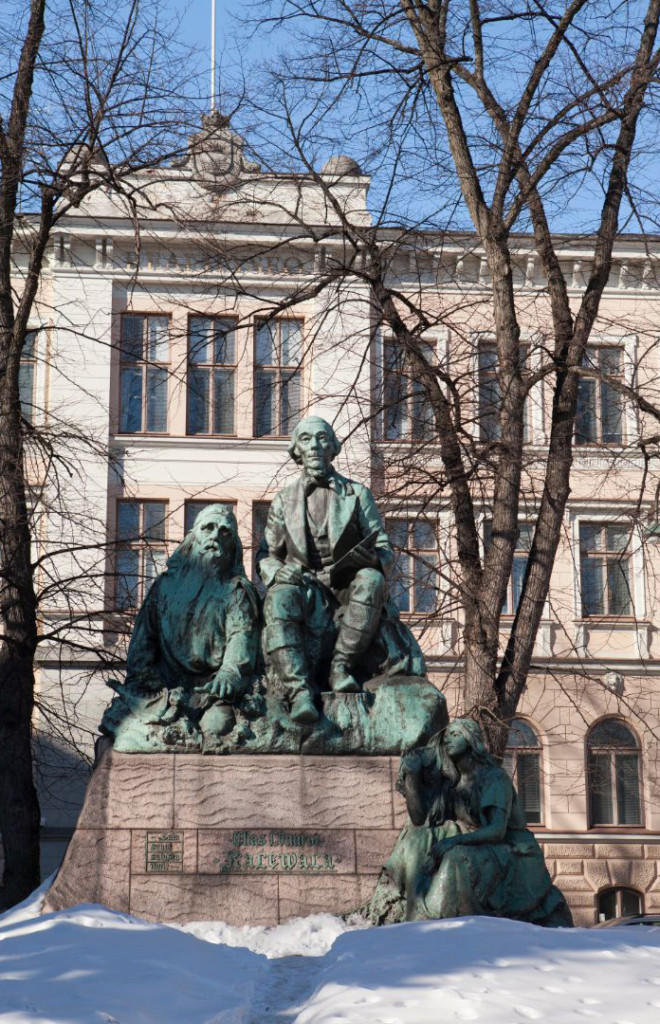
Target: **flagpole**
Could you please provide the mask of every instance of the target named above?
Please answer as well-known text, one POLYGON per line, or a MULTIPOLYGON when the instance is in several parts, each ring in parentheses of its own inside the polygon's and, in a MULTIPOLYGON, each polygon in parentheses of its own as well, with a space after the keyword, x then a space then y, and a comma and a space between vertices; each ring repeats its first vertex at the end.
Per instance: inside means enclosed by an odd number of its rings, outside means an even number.
POLYGON ((211 79, 210 102, 210 109, 212 113, 215 110, 216 106, 216 0, 211 0, 211 79))

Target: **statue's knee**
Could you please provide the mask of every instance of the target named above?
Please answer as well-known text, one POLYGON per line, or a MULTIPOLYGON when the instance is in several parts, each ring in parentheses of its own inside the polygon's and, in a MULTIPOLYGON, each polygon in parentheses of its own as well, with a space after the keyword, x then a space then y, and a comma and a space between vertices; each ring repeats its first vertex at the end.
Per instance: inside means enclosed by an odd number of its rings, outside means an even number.
POLYGON ((287 621, 291 620, 302 621, 304 617, 303 598, 303 592, 301 587, 294 584, 282 584, 274 584, 267 592, 264 602, 264 617, 266 621, 277 620, 287 621))
POLYGON ((369 598, 365 603, 379 603, 384 601, 385 593, 385 579, 383 575, 379 570, 370 568, 361 568, 355 575, 351 588, 351 595, 359 599, 369 598))

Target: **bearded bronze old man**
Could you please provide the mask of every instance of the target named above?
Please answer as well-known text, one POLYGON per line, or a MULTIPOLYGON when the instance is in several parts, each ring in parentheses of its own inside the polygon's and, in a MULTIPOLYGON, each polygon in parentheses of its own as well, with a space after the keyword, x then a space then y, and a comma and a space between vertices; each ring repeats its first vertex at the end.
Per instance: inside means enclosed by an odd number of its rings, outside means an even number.
POLYGON ((331 425, 317 416, 302 420, 293 431, 288 454, 303 468, 299 478, 276 495, 270 509, 258 569, 267 590, 264 608, 264 652, 269 672, 279 682, 290 705, 290 718, 299 724, 312 725, 320 716, 314 700, 315 693, 327 686, 336 693, 357 692, 365 680, 379 674, 424 676, 424 658, 409 629, 400 622, 396 606, 388 600, 386 574, 393 561, 393 552, 372 494, 366 486, 341 476, 331 465, 342 447, 331 425))
POLYGON ((256 591, 245 575, 241 542, 233 512, 224 505, 213 504, 201 511, 188 535, 168 560, 167 569, 153 583, 138 614, 128 650, 125 684, 111 684, 119 695, 105 714, 102 731, 115 737, 126 719, 132 729, 136 718, 149 726, 170 726, 179 718, 193 722, 213 706, 214 732, 221 735, 234 727, 234 706, 239 703, 254 681, 259 645, 259 606, 256 591))

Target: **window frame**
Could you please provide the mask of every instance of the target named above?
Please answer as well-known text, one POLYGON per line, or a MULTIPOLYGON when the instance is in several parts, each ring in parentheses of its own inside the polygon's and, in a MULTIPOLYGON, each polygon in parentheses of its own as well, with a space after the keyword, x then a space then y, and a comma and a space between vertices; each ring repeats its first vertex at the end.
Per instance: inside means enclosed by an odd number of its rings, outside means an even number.
POLYGON ((272 504, 272 499, 260 499, 252 502, 251 517, 251 555, 252 581, 255 586, 262 597, 265 596, 266 588, 259 575, 257 569, 257 557, 260 546, 261 540, 257 535, 256 525, 257 521, 258 510, 265 510, 264 531, 267 521, 268 513, 272 504))
MULTIPOLYGON (((518 522, 519 536, 516 543, 519 544, 521 528, 530 527, 532 532, 530 538, 530 548, 525 549, 516 547, 513 554, 512 570, 507 583, 506 607, 512 609, 500 612, 500 618, 509 621, 514 619, 517 611, 517 603, 514 599, 513 581, 514 565, 516 559, 525 556, 525 568, 523 572, 523 579, 525 573, 535 526, 533 521, 526 519, 518 522)), ((483 556, 485 556, 489 546, 489 536, 492 529, 492 516, 484 515, 482 522, 482 536, 483 556)), ((544 604, 544 617, 545 613, 547 600, 544 604)))
POLYGON ((187 320, 186 343, 186 396, 185 429, 187 437, 224 437, 231 438, 237 436, 236 410, 236 384, 238 376, 238 341, 237 337, 239 321, 237 315, 213 314, 197 314, 189 313, 187 320), (191 373, 193 369, 206 371, 209 381, 207 412, 207 422, 211 428, 214 423, 216 406, 215 401, 214 375, 216 370, 232 371, 232 417, 233 429, 231 433, 219 433, 212 430, 191 432, 189 426, 191 373), (190 355, 191 327, 194 319, 204 319, 214 321, 230 321, 233 325, 234 363, 196 363, 191 360, 190 355))
MULTIPOLYGON (((395 549, 395 560, 392 568, 394 572, 399 553, 410 559, 411 584, 407 591, 412 596, 411 608, 407 610, 398 609, 400 616, 410 619, 424 620, 437 617, 439 612, 441 601, 440 574, 440 525, 438 517, 432 518, 425 516, 409 516, 393 513, 384 515, 385 528, 391 543, 391 532, 390 525, 393 521, 399 523, 405 523, 407 528, 407 547, 395 549), (415 570, 416 561, 426 565, 435 574, 435 608, 430 611, 421 611, 417 609, 417 576, 415 570), (418 548, 411 544, 411 536, 414 542, 414 529, 420 522, 428 526, 433 530, 436 543, 434 549, 428 548, 418 548), (424 555, 432 552, 436 559, 436 564, 425 562, 424 555), (419 556, 414 552, 420 552, 419 556)), ((392 599, 396 604, 396 598, 391 595, 392 599)))
POLYGON ((578 408, 575 421, 574 444, 578 451, 589 447, 604 448, 619 448, 627 444, 629 438, 625 399, 621 393, 615 391, 620 401, 620 439, 613 441, 603 440, 603 389, 609 386, 602 377, 601 354, 610 351, 620 352, 620 367, 618 375, 608 374, 612 379, 618 379, 623 386, 626 382, 626 350, 623 341, 596 339, 595 343, 587 345, 585 354, 590 352, 597 353, 598 366, 583 365, 579 376, 578 387, 578 408), (595 405, 594 415, 597 437, 578 441, 579 387, 585 381, 595 381, 594 389, 595 405), (590 368, 593 375, 589 373, 590 368))
POLYGON ((644 915, 645 911, 645 907, 644 894, 631 886, 608 886, 598 891, 596 898, 596 908, 597 922, 599 923, 611 920, 616 920, 618 917, 644 915), (640 909, 633 915, 623 915, 622 910, 622 893, 632 893, 638 897, 640 909), (615 899, 615 906, 617 913, 611 918, 606 917, 600 913, 600 905, 602 897, 613 892, 615 899))
POLYGON ((502 766, 509 775, 518 794, 519 802, 525 816, 527 827, 534 828, 546 828, 546 802, 544 788, 544 770, 543 759, 544 745, 539 731, 531 721, 522 715, 517 715, 511 722, 509 726, 509 733, 518 721, 531 730, 536 738, 536 745, 520 744, 516 746, 506 746, 502 762, 502 766), (528 821, 526 812, 518 783, 518 763, 519 755, 529 756, 533 755, 537 759, 539 800, 540 808, 538 821, 528 821), (512 771, 508 772, 505 763, 508 758, 511 762, 512 771))
POLYGON ((38 343, 40 328, 35 327, 26 329, 25 340, 19 363, 19 399, 21 407, 21 418, 30 426, 34 426, 38 419, 38 412, 36 403, 38 363, 38 343), (25 389, 21 386, 24 379, 22 372, 26 368, 30 368, 30 400, 28 404, 31 411, 29 416, 24 407, 24 401, 21 391, 25 389), (29 338, 31 338, 30 351, 26 354, 25 349, 29 338))
MULTIPOLYGON (((497 374, 497 341, 493 334, 487 332, 473 334, 471 339, 474 350, 474 377, 476 382, 475 435, 477 440, 484 444, 497 444, 501 437, 498 421, 495 425, 499 428, 493 437, 486 436, 483 423, 484 413, 482 407, 482 379, 481 356, 482 350, 489 349, 494 351, 495 359, 489 375, 494 380, 499 400, 499 378, 497 374)), ((533 405, 533 398, 538 385, 534 385, 528 392, 523 405, 523 444, 537 444, 537 432, 541 436, 543 428, 542 392, 540 392, 541 407, 539 424, 533 405)), ((534 338, 520 336, 519 349, 525 352, 522 367, 530 371, 537 360, 535 354, 534 338)))
POLYGON ((279 429, 283 426, 282 401, 283 387, 296 377, 298 381, 300 402, 297 415, 298 419, 302 417, 306 406, 304 384, 305 348, 305 327, 306 321, 304 316, 291 316, 277 317, 255 317, 253 327, 253 400, 252 437, 261 440, 283 440, 291 437, 292 423, 288 433, 280 433, 279 429), (275 374, 276 415, 278 432, 266 433, 258 433, 259 399, 258 377, 260 372, 267 372, 275 374), (300 324, 300 358, 298 364, 281 364, 282 341, 280 325, 285 322, 300 324), (275 325, 277 332, 275 343, 278 364, 257 363, 258 347, 258 332, 263 325, 275 325), (288 379, 283 376, 288 371, 288 379))
POLYGON ((623 552, 605 547, 601 549, 586 549, 592 552, 592 560, 601 559, 605 567, 605 576, 602 597, 605 611, 591 614, 585 611, 583 568, 583 558, 589 559, 589 554, 583 554, 582 527, 597 527, 602 533, 609 528, 622 525, 621 521, 615 518, 603 519, 584 516, 578 520, 577 535, 577 547, 578 559, 577 572, 580 616, 586 622, 611 621, 636 623, 641 613, 636 612, 637 600, 637 590, 635 583, 637 570, 634 541, 633 523, 625 524, 628 531, 628 542, 623 552), (625 559, 629 567, 628 578, 628 590, 630 602, 630 613, 620 613, 609 610, 610 600, 608 578, 608 565, 623 561, 619 556, 625 552, 625 559))
MULTIPOLYGON (((394 444, 407 443, 422 444, 437 443, 438 439, 432 417, 432 405, 420 384, 416 390, 416 380, 405 373, 405 354, 398 344, 397 339, 391 334, 380 334, 379 366, 380 370, 378 405, 378 434, 381 441, 394 444), (387 418, 390 410, 386 403, 388 392, 388 381, 392 376, 406 383, 406 393, 395 402, 397 408, 403 406, 397 436, 388 436, 387 418), (396 369, 387 364, 387 352, 398 349, 403 358, 403 365, 396 369), (419 401, 419 408, 430 410, 430 427, 428 427, 425 415, 419 417, 416 413, 415 406, 419 401), (427 427, 419 432, 415 429, 418 422, 427 427)), ((430 360, 435 366, 439 365, 438 349, 439 345, 437 338, 423 338, 419 339, 421 345, 428 350, 430 360)))
POLYGON ((119 316, 118 360, 119 364, 118 408, 118 433, 127 436, 169 436, 170 369, 172 360, 172 314, 164 312, 132 310, 122 310, 119 316), (166 319, 168 324, 167 337, 167 361, 153 360, 148 359, 148 333, 143 325, 142 348, 142 360, 127 359, 124 354, 124 322, 126 317, 141 317, 146 321, 150 318, 166 319), (141 372, 141 408, 140 417, 141 429, 133 432, 122 429, 124 406, 122 391, 123 371, 129 368, 139 368, 141 372), (153 368, 166 370, 165 430, 148 430, 148 369, 153 368))
POLYGON ((154 498, 121 497, 116 499, 115 506, 114 555, 113 561, 114 575, 113 600, 114 610, 122 614, 133 614, 139 610, 151 585, 160 573, 156 572, 150 580, 145 565, 147 552, 157 551, 163 554, 163 572, 168 555, 170 504, 168 499, 154 498), (121 554, 127 551, 132 551, 137 553, 136 594, 135 604, 121 603, 120 598, 121 580, 129 574, 120 572, 119 567, 121 554), (145 507, 149 504, 158 504, 164 506, 162 522, 163 526, 163 539, 158 538, 154 539, 147 537, 145 526, 145 507), (134 536, 125 538, 120 536, 120 509, 122 504, 138 504, 138 530, 134 536))
POLYGON ((584 740, 584 755, 586 791, 587 827, 588 831, 603 831, 619 833, 645 830, 646 809, 644 796, 643 749, 637 732, 623 717, 616 715, 604 715, 590 725, 584 740), (637 757, 637 775, 639 810, 639 823, 621 824, 618 820, 610 823, 594 822, 592 808, 591 775, 589 761, 592 749, 599 753, 609 754, 609 778, 611 790, 612 818, 618 818, 619 814, 615 756, 617 752, 628 754, 634 753, 637 757), (608 721, 618 722, 624 726, 636 740, 637 747, 627 747, 603 744, 594 748, 590 748, 590 737, 599 726, 608 721))

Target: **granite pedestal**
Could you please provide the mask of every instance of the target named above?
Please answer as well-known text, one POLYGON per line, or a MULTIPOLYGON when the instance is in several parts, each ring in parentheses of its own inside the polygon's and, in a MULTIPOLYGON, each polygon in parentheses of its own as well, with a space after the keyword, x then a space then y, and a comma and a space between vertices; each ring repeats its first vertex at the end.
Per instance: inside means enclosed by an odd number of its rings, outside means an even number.
POLYGON ((262 755, 130 754, 107 750, 91 777, 79 822, 58 875, 46 898, 45 912, 92 902, 150 920, 181 923, 217 919, 236 925, 274 925, 289 918, 319 912, 340 913, 358 906, 372 895, 380 868, 406 819, 405 803, 395 789, 399 757, 262 755))

